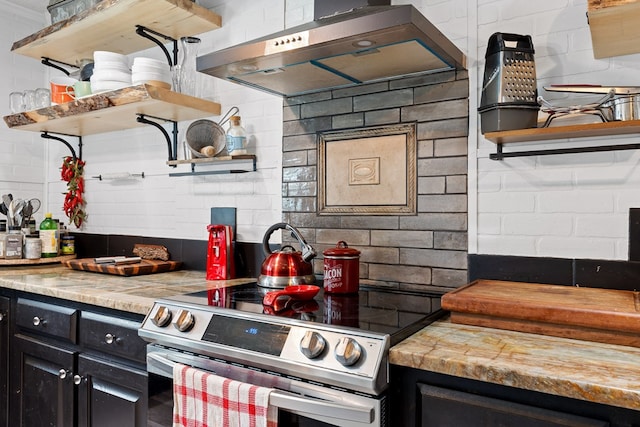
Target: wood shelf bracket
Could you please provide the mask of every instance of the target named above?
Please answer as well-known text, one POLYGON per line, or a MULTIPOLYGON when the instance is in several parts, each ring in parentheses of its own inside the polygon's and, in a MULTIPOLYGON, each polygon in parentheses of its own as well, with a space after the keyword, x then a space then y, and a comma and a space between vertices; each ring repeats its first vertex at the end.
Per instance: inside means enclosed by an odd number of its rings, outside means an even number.
POLYGON ((553 149, 524 151, 506 152, 503 151, 502 143, 497 143, 496 153, 490 154, 490 160, 503 160, 510 157, 522 157, 533 156, 554 155, 569 154, 584 153, 603 152, 640 149, 640 143, 598 146, 553 149))
POLYGON ((178 41, 171 37, 152 30, 141 25, 136 25, 136 34, 149 40, 150 40, 156 44, 161 48, 167 59, 169 66, 171 67, 177 64, 178 60, 178 41), (162 38, 173 43, 173 59, 164 45, 157 37, 162 38))
MULTIPOLYGON (((178 132, 178 125, 176 121, 166 119, 142 114, 137 114, 137 122, 147 124, 153 126, 162 132, 166 140, 168 149, 168 161, 177 160, 178 132), (162 126, 161 124, 154 120, 156 120, 172 123, 173 127, 172 131, 173 139, 169 134, 162 126), (149 118, 154 119, 149 121, 149 118)), ((174 165, 169 165, 172 167, 177 167, 174 165)))
POLYGON ((41 133, 41 137, 45 139, 49 139, 58 141, 63 143, 71 152, 73 159, 76 160, 78 159, 82 160, 82 149, 83 145, 82 140, 82 136, 73 135, 59 134, 65 136, 70 136, 78 138, 78 152, 76 153, 75 149, 71 145, 71 144, 64 139, 58 136, 51 135, 51 133, 46 131, 41 133))

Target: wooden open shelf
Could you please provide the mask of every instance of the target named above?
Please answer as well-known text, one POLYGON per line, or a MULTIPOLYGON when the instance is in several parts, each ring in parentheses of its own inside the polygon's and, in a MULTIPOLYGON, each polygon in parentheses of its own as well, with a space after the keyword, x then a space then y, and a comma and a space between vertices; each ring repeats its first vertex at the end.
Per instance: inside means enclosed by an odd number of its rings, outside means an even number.
POLYGON ((171 173, 170 176, 182 176, 205 175, 228 173, 242 173, 256 171, 256 156, 251 154, 245 154, 247 155, 220 156, 209 158, 197 158, 182 160, 173 160, 167 161, 167 165, 172 166, 191 165, 191 172, 179 172, 171 173), (208 170, 195 172, 195 166, 206 166, 208 170))
POLYGON ((594 55, 596 59, 612 57, 640 52, 640 6, 640 1, 636 0, 588 0, 588 19, 591 35, 594 55))
POLYGON ((640 133, 640 120, 631 120, 629 121, 619 121, 600 123, 581 124, 543 128, 534 128, 495 132, 489 132, 484 134, 485 138, 497 144, 502 144, 522 142, 543 141, 557 139, 561 139, 591 137, 640 133))
POLYGON ((39 59, 43 57, 73 65, 80 59, 93 58, 94 50, 104 50, 127 54, 139 51, 156 45, 152 41, 136 34, 136 26, 140 25, 159 33, 177 39, 183 36, 191 36, 221 28, 221 17, 191 0, 103 0, 97 5, 70 18, 56 23, 14 43, 11 50, 15 53, 39 59))
POLYGON ((80 136, 96 134, 146 125, 136 122, 137 114, 143 114, 177 122, 196 119, 220 114, 221 109, 220 104, 146 84, 141 84, 90 96, 67 103, 7 116, 4 119, 9 128, 29 131, 46 132, 80 136))

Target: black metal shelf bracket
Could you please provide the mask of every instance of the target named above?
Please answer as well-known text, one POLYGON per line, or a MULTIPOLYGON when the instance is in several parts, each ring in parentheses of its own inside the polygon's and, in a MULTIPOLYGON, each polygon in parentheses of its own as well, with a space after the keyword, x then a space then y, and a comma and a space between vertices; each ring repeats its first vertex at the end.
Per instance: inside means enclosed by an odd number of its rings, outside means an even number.
POLYGON ((71 73, 61 66, 56 64, 60 64, 71 68, 79 68, 78 66, 51 59, 51 58, 46 57, 42 57, 41 62, 43 65, 51 67, 61 71, 65 73, 68 77, 71 73))
POLYGON ((542 156, 547 155, 553 155, 600 152, 631 150, 640 149, 640 143, 598 146, 553 149, 524 151, 506 152, 503 151, 502 143, 498 143, 496 153, 490 154, 490 160, 504 160, 505 158, 516 157, 542 156))
POLYGON ((136 34, 137 34, 152 41, 160 47, 164 53, 167 59, 168 63, 170 67, 177 64, 178 60, 178 41, 171 37, 155 31, 141 25, 136 25, 136 34), (163 38, 164 40, 173 42, 173 59, 164 45, 157 37, 163 38))
MULTIPOLYGON (((162 132, 166 140, 168 149, 168 161, 177 160, 178 132, 178 125, 176 121, 158 117, 146 115, 138 113, 137 116, 137 122, 142 123, 153 126, 162 132), (171 138, 169 134, 162 126, 162 125, 155 121, 153 120, 158 120, 160 121, 172 123, 173 127, 172 132, 173 138, 171 138), (154 119, 149 121, 149 118, 154 119)), ((171 167, 176 167, 175 165, 171 165, 171 167)))
POLYGON ((50 134, 50 132, 45 131, 41 133, 41 137, 45 139, 50 139, 58 141, 63 143, 71 152, 74 161, 78 159, 82 160, 82 149, 83 145, 82 140, 82 136, 77 135, 59 134, 57 135, 69 136, 78 138, 78 151, 77 155, 74 148, 64 139, 60 137, 56 136, 50 134))

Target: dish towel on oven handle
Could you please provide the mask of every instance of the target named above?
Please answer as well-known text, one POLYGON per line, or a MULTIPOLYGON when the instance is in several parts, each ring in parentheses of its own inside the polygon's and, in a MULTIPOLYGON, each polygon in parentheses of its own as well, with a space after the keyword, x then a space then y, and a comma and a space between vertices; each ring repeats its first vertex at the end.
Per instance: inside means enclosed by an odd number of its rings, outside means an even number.
POLYGON ((273 389, 249 384, 229 379, 178 363, 173 367, 174 396, 173 427, 277 427, 277 408, 269 404, 269 395, 273 389))

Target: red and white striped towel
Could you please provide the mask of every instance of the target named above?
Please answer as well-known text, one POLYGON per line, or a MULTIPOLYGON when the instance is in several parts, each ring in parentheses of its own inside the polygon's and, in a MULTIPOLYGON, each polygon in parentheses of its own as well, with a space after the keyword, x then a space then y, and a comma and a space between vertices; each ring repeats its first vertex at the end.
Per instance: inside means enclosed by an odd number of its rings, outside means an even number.
POLYGON ((235 381, 180 364, 176 364, 173 371, 174 393, 173 427, 277 427, 277 408, 269 405, 269 395, 273 389, 235 381))

